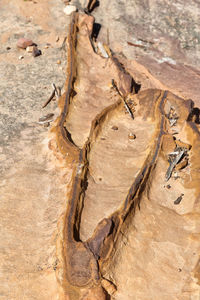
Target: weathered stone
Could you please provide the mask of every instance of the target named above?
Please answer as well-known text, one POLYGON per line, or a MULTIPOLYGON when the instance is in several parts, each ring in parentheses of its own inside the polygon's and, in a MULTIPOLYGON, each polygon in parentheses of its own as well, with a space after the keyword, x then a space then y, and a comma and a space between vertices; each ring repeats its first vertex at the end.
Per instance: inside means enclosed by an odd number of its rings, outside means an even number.
POLYGON ((32 53, 34 48, 34 46, 28 46, 26 49, 26 50, 28 53, 32 53))
POLYGON ((153 77, 157 86, 164 86, 172 92, 185 99, 193 99, 200 106, 199 93, 200 93, 199 82, 200 54, 200 38, 198 30, 199 24, 199 15, 200 5, 199 1, 193 0, 189 3, 186 1, 177 1, 172 3, 170 0, 162 1, 158 0, 152 1, 148 0, 144 1, 129 0, 124 2, 104 0, 99 2, 99 7, 93 11, 95 22, 102 25, 98 37, 101 42, 109 45, 113 52, 122 58, 126 57, 127 59, 125 66, 128 72, 130 66, 134 79, 139 78, 143 73, 142 88, 146 88, 145 82, 147 78, 153 77), (140 47, 132 46, 128 42, 139 46, 140 47))
POLYGON ((24 49, 25 49, 29 46, 33 45, 34 44, 32 40, 25 38, 20 38, 17 42, 17 47, 24 49))
MULTIPOLYGON (((13 170, 13 161, 10 172, 1 177, 5 199, 1 218, 6 237, 2 239, 5 271, 3 286, 7 289, 9 276, 9 289, 6 293, 6 299, 29 299, 96 300, 110 299, 115 300, 178 299, 185 300, 198 298, 200 289, 199 246, 199 216, 200 170, 199 110, 191 100, 185 101, 188 95, 198 101, 199 73, 196 66, 190 67, 195 56, 190 58, 185 50, 177 50, 170 37, 175 27, 191 45, 186 32, 182 33, 176 22, 182 22, 180 13, 176 19, 168 12, 173 6, 175 15, 182 4, 158 1, 141 3, 137 1, 112 2, 100 0, 100 7, 94 11, 97 17, 96 22, 102 25, 99 37, 93 30, 94 17, 83 14, 73 15, 66 45, 57 45, 67 50, 68 66, 64 94, 59 100, 60 113, 52 130, 49 147, 55 154, 54 163, 57 169, 43 163, 49 160, 49 156, 43 157, 43 147, 46 130, 35 122, 39 117, 40 109, 35 112, 35 104, 38 108, 49 93, 38 97, 34 94, 43 88, 37 78, 50 66, 54 66, 60 55, 51 60, 51 64, 42 56, 35 71, 37 61, 28 56, 19 66, 24 67, 26 60, 33 63, 25 66, 31 68, 22 78, 17 86, 17 78, 7 77, 12 88, 7 89, 5 115, 11 100, 12 104, 8 114, 14 114, 17 106, 18 117, 8 125, 15 128, 22 116, 23 105, 29 107, 23 117, 29 127, 25 137, 17 138, 6 154, 12 152, 17 168, 13 170), (167 183, 166 175, 170 162, 170 155, 178 148, 184 148, 186 153, 177 164, 167 183), (106 60, 94 52, 95 45, 90 34, 104 45, 109 56, 106 60), (19 102, 15 95, 11 98, 9 93, 24 82, 28 95, 24 100, 19 93, 19 102), (56 238, 57 242, 56 260, 48 250, 56 238), (54 274, 55 269, 60 288, 58 296, 54 274), (125 109, 126 102, 132 110, 133 118, 125 109), (57 233, 51 238, 60 214, 57 233), (62 182, 57 179, 57 170, 61 173, 62 182), (37 133, 44 129, 42 139, 37 133), (183 65, 184 60, 190 62, 189 66, 183 65), (33 73, 38 74, 33 83, 33 73), (57 202, 65 198, 61 206, 57 202), (163 9, 158 11, 158 3, 163 9), (115 125, 119 130, 111 130, 115 125), (185 157, 188 165, 183 165, 185 157), (14 197, 9 203, 10 195, 14 197), (149 3, 150 9, 145 8, 149 3), (131 141, 134 134, 136 139, 131 141)), ((184 13, 193 15, 194 26, 187 27, 195 31, 196 11, 191 7, 198 2, 193 1, 185 7, 184 13)), ((54 31, 52 40, 55 44, 58 26, 48 20, 54 31)), ((47 10, 59 15, 58 23, 62 17, 62 10, 52 9, 47 10)), ((41 14, 45 13, 44 2, 37 6, 43 8, 38 16, 41 23, 41 14)), ((92 7, 95 1, 79 1, 92 7)), ((188 53, 198 55, 192 49, 188 53)), ((16 74, 12 68, 10 75, 16 74)))
POLYGON ((63 9, 65 10, 63 10, 66 15, 70 15, 71 14, 77 10, 76 6, 72 5, 68 5, 63 9))
POLYGON ((33 46, 32 53, 33 57, 36 57, 41 55, 42 54, 41 50, 38 49, 37 46, 33 46))
MULTIPOLYGON (((131 83, 137 87, 137 82, 131 76, 135 70, 129 63, 129 73, 125 67, 128 63, 124 57, 122 65, 120 59, 113 55, 106 60, 94 51, 87 28, 91 28, 92 18, 80 15, 78 20, 76 15, 72 20, 67 41, 68 57, 69 64, 65 95, 60 102, 61 113, 53 129, 54 139, 57 145, 55 153, 68 158, 60 160, 62 165, 72 164, 74 169, 68 189, 68 203, 60 231, 65 234, 59 238, 61 255, 60 259, 63 267, 61 284, 66 295, 70 300, 81 299, 104 299, 103 294, 94 294, 93 289, 101 284, 106 291, 108 298, 120 300, 139 299, 163 299, 163 294, 168 299, 184 299, 185 295, 184 289, 190 290, 188 296, 194 297, 199 290, 198 283, 191 289, 199 274, 197 266, 199 259, 199 235, 192 239, 194 225, 198 227, 200 180, 199 168, 200 164, 199 153, 200 137, 197 117, 192 121, 193 104, 192 100, 186 101, 165 89, 158 89, 159 84, 152 75, 144 82, 143 91, 131 88, 131 83), (189 166, 173 172, 166 187, 166 172, 170 165, 169 156, 179 151, 188 154, 189 166), (129 103, 135 103, 132 117, 124 111, 125 102, 129 103), (175 117, 177 122, 172 125, 169 121, 175 117), (112 127, 116 126, 121 129, 114 133, 112 127), (97 265, 102 276, 103 280, 98 277, 97 265), (112 81, 113 85, 112 90, 107 85, 112 81), (144 89, 148 85, 152 88, 144 89), (191 260, 194 252, 196 256, 191 260), (128 140, 135 139, 133 143, 128 140), (183 252, 183 248, 189 249, 183 252)), ((138 72, 138 77, 143 84, 143 74, 138 72)))

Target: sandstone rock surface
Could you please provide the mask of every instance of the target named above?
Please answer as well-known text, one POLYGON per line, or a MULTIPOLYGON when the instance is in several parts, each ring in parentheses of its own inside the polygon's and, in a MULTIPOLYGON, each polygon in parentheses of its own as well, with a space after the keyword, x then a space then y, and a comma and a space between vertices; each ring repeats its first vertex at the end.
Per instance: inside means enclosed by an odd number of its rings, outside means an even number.
MULTIPOLYGON (((175 3, 159 1, 99 1, 99 7, 95 1, 70 1, 80 9, 79 13, 72 13, 68 30, 64 29, 67 16, 63 13, 64 3, 45 0, 38 4, 36 14, 34 2, 3 1, 1 13, 5 22, 16 24, 16 10, 22 23, 42 47, 43 55, 36 60, 25 52, 23 61, 18 60, 19 52, 12 51, 19 35, 13 36, 13 28, 4 31, 1 40, 4 48, 0 54, 0 61, 7 78, 1 83, 4 88, 2 106, 2 153, 0 157, 4 166, 1 175, 1 216, 2 236, 1 267, 2 272, 1 289, 2 299, 121 300, 136 299, 147 300, 182 300, 199 299, 200 208, 199 202, 200 188, 200 156, 199 81, 198 2, 192 0, 183 11, 181 0, 175 3), (41 107, 49 96, 52 82, 61 85, 66 77, 63 93, 58 102, 60 113, 53 101, 41 112, 41 107), (52 115, 55 119, 47 140, 47 130, 42 124, 45 115, 52 115), (65 76, 62 69, 64 57, 67 57, 67 70, 65 76), (5 65, 5 57, 10 64, 5 65)), ((22 27, 17 28, 20 35, 22 27)))
POLYGON ((48 1, 39 1, 35 3, 28 1, 2 1, 0 3, 0 42, 0 125, 0 237, 1 241, 0 252, 0 300, 41 300, 58 299, 59 294, 55 272, 57 262, 56 253, 56 233, 58 220, 63 211, 65 186, 62 174, 53 162, 55 160, 48 149, 48 129, 38 124, 39 117, 56 111, 57 103, 53 102, 46 108, 42 110, 42 105, 52 92, 51 82, 62 88, 65 80, 65 51, 61 49, 67 28, 67 19, 63 12, 64 4, 60 2, 48 1), (16 47, 17 40, 24 35, 29 37, 43 49, 46 43, 51 43, 51 47, 43 51, 43 55, 35 59, 27 52, 16 47), (62 67, 56 65, 57 59, 62 59, 62 67), (55 40, 59 34, 60 40, 57 44, 55 40), (18 58, 22 53, 24 57, 23 61, 18 58))
POLYGON ((152 77, 143 83, 143 91, 131 75, 133 73, 130 64, 127 72, 125 61, 121 64, 120 59, 105 46, 110 54, 108 59, 94 52, 95 43, 91 40, 93 17, 82 14, 73 14, 68 37, 68 62, 66 92, 60 100, 61 113, 54 126, 52 143, 51 147, 56 155, 60 155, 60 161, 67 173, 71 169, 72 179, 68 187, 66 212, 60 227, 59 246, 59 271, 58 278, 63 289, 63 299, 69 299, 136 299, 188 299, 199 296, 198 274, 199 252, 200 246, 198 234, 199 228, 199 161, 199 150, 200 143, 199 122, 196 116, 198 109, 191 100, 187 101, 168 91, 157 88, 158 81, 152 77), (183 159, 187 160, 187 164, 175 169, 183 159), (152 88, 144 89, 146 83, 152 88), (135 139, 129 139, 130 134, 134 135, 135 139))
POLYGON ((172 3, 170 0, 163 1, 159 0, 152 1, 150 0, 139 1, 135 0, 131 1, 106 1, 99 1, 100 5, 94 10, 93 14, 97 24, 102 25, 99 34, 99 39, 103 42, 108 43, 113 51, 118 54, 125 57, 129 60, 128 65, 134 63, 133 60, 135 60, 147 69, 151 75, 167 87, 173 92, 185 99, 193 99, 199 106, 199 79, 200 57, 200 35, 199 31, 200 15, 200 2, 195 0, 189 2, 185 1, 176 1, 172 3))

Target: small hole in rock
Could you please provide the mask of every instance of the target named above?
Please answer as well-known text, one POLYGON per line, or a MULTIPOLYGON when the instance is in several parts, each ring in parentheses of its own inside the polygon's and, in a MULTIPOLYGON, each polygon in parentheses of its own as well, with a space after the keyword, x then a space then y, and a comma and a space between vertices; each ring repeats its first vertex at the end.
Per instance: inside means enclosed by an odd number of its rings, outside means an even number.
POLYGON ((132 133, 129 133, 128 137, 131 141, 132 140, 136 139, 136 135, 132 133))
POLYGON ((113 131, 114 130, 118 130, 118 127, 116 126, 112 126, 113 131))

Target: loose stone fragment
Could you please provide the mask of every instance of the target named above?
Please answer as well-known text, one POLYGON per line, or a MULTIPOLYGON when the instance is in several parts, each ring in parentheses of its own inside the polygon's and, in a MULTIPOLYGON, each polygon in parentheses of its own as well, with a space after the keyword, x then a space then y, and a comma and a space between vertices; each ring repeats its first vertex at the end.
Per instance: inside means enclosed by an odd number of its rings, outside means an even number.
POLYGON ((64 9, 65 10, 63 10, 66 15, 69 15, 77 10, 76 6, 71 5, 67 5, 64 9))
POLYGON ((26 49, 26 50, 28 53, 32 53, 33 51, 34 46, 28 46, 26 49))
POLYGON ((57 64, 61 64, 61 60, 57 60, 57 64))
POLYGON ((41 55, 42 54, 41 50, 40 50, 35 46, 34 45, 32 53, 33 57, 36 57, 41 55))
POLYGON ((21 57, 20 55, 18 59, 21 60, 25 57, 21 55, 21 57))
POLYGON ((25 49, 29 46, 33 45, 34 44, 32 40, 25 38, 20 38, 17 42, 17 47, 24 49, 25 49))
POLYGON ((180 179, 180 177, 176 171, 175 171, 173 175, 173 177, 176 181, 179 177, 180 179))

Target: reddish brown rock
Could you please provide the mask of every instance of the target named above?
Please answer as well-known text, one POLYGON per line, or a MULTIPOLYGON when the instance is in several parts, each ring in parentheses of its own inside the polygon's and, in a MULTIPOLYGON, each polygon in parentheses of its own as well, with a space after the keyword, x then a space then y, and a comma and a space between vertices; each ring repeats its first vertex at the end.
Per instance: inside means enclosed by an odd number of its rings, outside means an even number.
POLYGON ((32 46, 34 44, 32 40, 25 38, 20 38, 17 42, 17 47, 24 49, 25 49, 29 46, 32 46))

